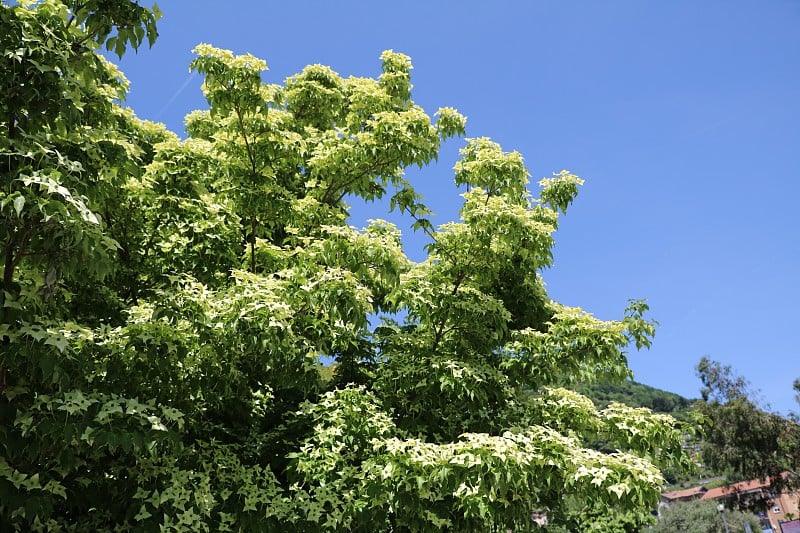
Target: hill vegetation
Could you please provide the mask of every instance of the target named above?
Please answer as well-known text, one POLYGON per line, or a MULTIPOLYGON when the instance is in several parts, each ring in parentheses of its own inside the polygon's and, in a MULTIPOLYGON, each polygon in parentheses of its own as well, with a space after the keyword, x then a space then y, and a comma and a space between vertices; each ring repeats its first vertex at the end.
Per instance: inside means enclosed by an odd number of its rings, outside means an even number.
POLYGON ((686 398, 675 393, 656 388, 631 380, 626 380, 619 382, 602 382, 581 384, 576 387, 576 391, 592 399, 598 408, 604 408, 612 402, 618 402, 634 407, 645 407, 656 412, 671 414, 677 418, 684 420, 689 420, 689 412, 696 400, 686 398))
MULTIPOLYGON (((655 412, 668 414, 677 419, 688 423, 697 419, 696 400, 690 400, 680 395, 631 380, 626 380, 618 383, 608 382, 581 384, 576 387, 577 391, 589 398, 601 409, 614 402, 624 404, 633 408, 646 408, 655 412)), ((696 484, 713 479, 713 483, 720 483, 721 472, 706 467, 702 460, 701 451, 704 443, 702 439, 693 434, 687 434, 684 438, 684 446, 697 466, 694 470, 665 468, 662 472, 668 484, 667 489, 671 490, 696 484)), ((609 451, 612 445, 601 438, 593 440, 592 445, 599 449, 609 451)))

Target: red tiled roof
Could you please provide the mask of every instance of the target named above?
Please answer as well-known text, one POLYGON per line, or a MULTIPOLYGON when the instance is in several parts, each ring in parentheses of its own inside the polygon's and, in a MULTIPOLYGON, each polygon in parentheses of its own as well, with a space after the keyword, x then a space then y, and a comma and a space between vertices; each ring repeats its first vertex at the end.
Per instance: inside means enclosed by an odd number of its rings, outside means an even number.
POLYGON ((700 495, 707 491, 707 488, 700 486, 690 488, 681 490, 664 493, 662 495, 663 498, 670 500, 677 500, 682 498, 686 498, 695 497, 700 495))
MULTIPOLYGON (((772 480, 768 479, 762 481, 758 479, 745 481, 711 489, 707 489, 702 486, 698 486, 678 491, 662 493, 662 498, 669 500, 677 500, 687 498, 698 497, 702 500, 710 500, 738 493, 746 493, 767 488, 770 486, 772 480)), ((781 477, 785 478, 789 476, 790 472, 782 472, 781 477)))
POLYGON ((763 481, 756 479, 752 480, 740 482, 728 486, 724 486, 711 489, 701 496, 701 500, 715 499, 737 493, 744 493, 769 487, 771 481, 767 480, 763 481))

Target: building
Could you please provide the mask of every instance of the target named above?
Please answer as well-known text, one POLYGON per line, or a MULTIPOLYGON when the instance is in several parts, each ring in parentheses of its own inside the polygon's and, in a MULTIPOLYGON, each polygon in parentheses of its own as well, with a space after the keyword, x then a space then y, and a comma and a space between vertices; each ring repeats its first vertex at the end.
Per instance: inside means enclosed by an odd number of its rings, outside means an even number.
POLYGON ((794 520, 786 522, 781 522, 780 524, 781 530, 780 528, 780 533, 800 533, 800 520, 794 520))
POLYGON ((776 533, 787 531, 800 533, 800 513, 800 492, 792 491, 777 493, 773 493, 770 488, 770 480, 763 480, 756 479, 710 489, 700 486, 682 490, 663 493, 661 506, 667 506, 673 502, 699 499, 705 501, 716 501, 735 508, 762 505, 766 510, 761 514, 763 521, 768 521, 772 530, 776 533))
POLYGON ((702 486, 694 487, 677 491, 662 493, 662 502, 668 505, 668 504, 681 501, 689 501, 699 499, 701 499, 704 494, 709 490, 702 486))

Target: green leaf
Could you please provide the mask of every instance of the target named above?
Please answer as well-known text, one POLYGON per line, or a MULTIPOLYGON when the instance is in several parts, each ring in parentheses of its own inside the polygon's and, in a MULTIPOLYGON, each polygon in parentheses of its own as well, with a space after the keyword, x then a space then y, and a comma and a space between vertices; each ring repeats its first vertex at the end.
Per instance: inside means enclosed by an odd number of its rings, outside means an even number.
POLYGON ((142 504, 139 511, 133 518, 137 521, 142 521, 153 516, 147 509, 145 504, 142 504))
POLYGON ((59 334, 52 334, 48 335, 44 343, 45 345, 49 345, 53 346, 57 348, 59 352, 64 353, 68 344, 69 344, 69 340, 66 336, 59 334))
POLYGON ((25 200, 24 196, 20 195, 16 197, 15 197, 13 201, 13 205, 17 216, 20 216, 25 204, 25 200))

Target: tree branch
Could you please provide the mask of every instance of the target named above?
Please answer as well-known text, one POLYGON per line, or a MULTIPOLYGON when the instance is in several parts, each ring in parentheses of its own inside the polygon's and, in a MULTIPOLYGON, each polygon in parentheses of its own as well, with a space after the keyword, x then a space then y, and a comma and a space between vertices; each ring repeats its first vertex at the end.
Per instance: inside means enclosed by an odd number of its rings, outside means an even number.
MULTIPOLYGON (((437 327, 432 348, 432 353, 435 352, 443 336, 444 330, 448 317, 448 313, 445 313, 437 327)), ((454 285, 450 295, 451 297, 455 296, 459 289, 467 274, 467 268, 462 268, 454 281, 454 285)))
MULTIPOLYGON (((235 104, 234 111, 236 115, 240 133, 244 142, 247 156, 250 163, 251 179, 255 182, 258 172, 255 156, 252 146, 249 141, 245 130, 242 113, 239 106, 235 104)), ((250 271, 256 273, 255 243, 256 239, 255 231, 258 226, 258 221, 254 215, 250 215, 250 234, 247 238, 250 249, 250 261, 251 259, 250 271)))
POLYGON ((382 166, 387 166, 394 162, 390 159, 380 161, 365 169, 351 178, 337 185, 333 184, 326 191, 321 200, 322 203, 328 203, 333 199, 333 195, 339 191, 342 191, 338 198, 336 199, 337 203, 342 200, 347 193, 347 188, 355 182, 372 173, 377 172, 382 166))

